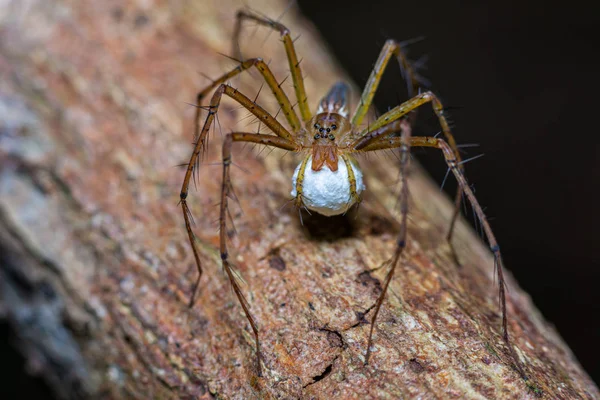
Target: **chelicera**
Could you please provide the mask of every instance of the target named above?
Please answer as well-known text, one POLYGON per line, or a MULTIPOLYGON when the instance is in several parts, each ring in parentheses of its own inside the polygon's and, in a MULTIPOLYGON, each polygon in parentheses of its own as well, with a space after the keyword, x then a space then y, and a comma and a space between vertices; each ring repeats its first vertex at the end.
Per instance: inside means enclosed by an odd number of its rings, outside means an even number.
POLYGON ((373 309, 365 357, 365 365, 369 360, 373 331, 380 308, 401 255, 406 245, 408 205, 407 171, 410 147, 430 147, 439 149, 459 185, 455 203, 455 210, 447 236, 450 243, 463 194, 471 204, 494 254, 495 267, 499 284, 503 337, 512 352, 508 337, 505 286, 502 258, 499 247, 485 215, 464 175, 461 158, 439 99, 430 91, 420 92, 418 76, 407 59, 400 43, 389 39, 385 44, 353 113, 349 112, 349 86, 343 82, 336 83, 322 99, 314 116, 309 108, 299 61, 288 29, 280 23, 244 10, 238 12, 234 39, 238 39, 243 20, 250 20, 279 32, 283 41, 293 82, 299 116, 266 63, 260 57, 241 61, 237 67, 215 80, 197 95, 195 125, 195 145, 188 164, 180 195, 181 205, 186 228, 197 266, 198 275, 190 301, 192 307, 202 274, 202 265, 192 229, 192 217, 188 205, 188 192, 191 179, 198 167, 200 158, 206 149, 207 138, 223 95, 228 96, 259 119, 272 133, 231 132, 225 136, 222 149, 223 166, 220 211, 220 249, 222 264, 253 331, 256 343, 256 358, 259 375, 261 371, 261 352, 258 326, 250 311, 250 306, 242 293, 229 259, 227 244, 227 229, 228 199, 231 194, 230 168, 232 161, 231 150, 233 142, 249 142, 302 154, 303 158, 293 174, 291 194, 297 207, 301 207, 329 216, 345 213, 351 206, 360 202, 360 195, 365 189, 360 169, 354 157, 359 154, 387 149, 399 149, 402 186, 400 193, 401 227, 381 292, 373 309), (365 128, 360 128, 370 107, 384 71, 393 56, 397 59, 407 78, 411 98, 386 112, 365 128), (249 68, 256 68, 277 100, 290 129, 286 128, 258 104, 225 82, 249 68), (411 124, 413 112, 424 104, 431 104, 440 124, 443 137, 412 136, 411 124), (202 106, 203 99, 215 89, 208 106, 202 106), (200 119, 202 110, 207 110, 208 114, 202 125, 200 119))

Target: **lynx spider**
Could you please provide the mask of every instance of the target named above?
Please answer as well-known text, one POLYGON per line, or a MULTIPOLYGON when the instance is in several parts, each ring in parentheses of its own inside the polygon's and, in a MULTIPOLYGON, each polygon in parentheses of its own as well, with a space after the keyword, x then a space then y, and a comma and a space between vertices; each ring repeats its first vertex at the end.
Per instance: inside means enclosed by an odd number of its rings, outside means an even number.
POLYGON ((227 231, 228 197, 232 194, 230 176, 232 142, 248 142, 304 154, 304 158, 294 173, 292 194, 296 206, 313 210, 325 215, 343 214, 350 206, 359 202, 363 187, 360 171, 352 155, 386 149, 399 149, 402 186, 400 194, 401 226, 393 256, 372 316, 365 359, 368 364, 375 322, 397 264, 406 244, 408 203, 407 171, 410 147, 432 147, 441 150, 449 169, 458 181, 459 187, 455 200, 455 209, 446 238, 450 244, 463 193, 470 202, 487 238, 492 252, 499 286, 499 299, 501 304, 503 337, 521 373, 509 340, 506 301, 506 288, 500 249, 485 215, 464 175, 462 161, 439 99, 431 91, 419 92, 419 79, 403 52, 402 45, 394 40, 388 40, 383 47, 367 82, 354 113, 348 114, 348 85, 337 82, 320 102, 317 114, 313 116, 309 108, 300 65, 289 30, 280 23, 246 10, 240 10, 237 14, 234 39, 238 39, 243 20, 249 20, 279 32, 285 47, 300 116, 297 115, 287 95, 281 88, 268 65, 260 57, 241 61, 234 69, 218 78, 197 94, 195 124, 195 145, 187 167, 180 194, 180 199, 185 225, 196 263, 198 274, 190 301, 190 308, 193 304, 202 274, 202 265, 192 229, 192 218, 187 201, 190 180, 199 166, 199 160, 205 151, 209 130, 213 122, 223 94, 229 97, 256 116, 273 134, 234 132, 226 134, 222 149, 223 171, 219 222, 220 232, 220 250, 223 267, 253 331, 256 344, 257 373, 261 375, 261 354, 258 328, 229 261, 227 246, 227 231), (359 129, 371 105, 382 76, 392 56, 396 57, 408 80, 411 98, 380 116, 365 129, 359 129), (253 66, 260 73, 276 99, 291 129, 289 131, 262 107, 225 82, 253 66), (414 110, 429 102, 439 121, 444 138, 411 136, 411 117, 414 110), (341 189, 346 191, 343 201, 329 198, 326 192, 320 192, 314 183, 320 178, 325 185, 341 184, 341 189), (202 100, 216 87, 208 107, 201 106, 202 100), (201 110, 207 110, 208 114, 202 127, 200 121, 201 110), (309 187, 313 194, 309 200, 304 194, 309 187))

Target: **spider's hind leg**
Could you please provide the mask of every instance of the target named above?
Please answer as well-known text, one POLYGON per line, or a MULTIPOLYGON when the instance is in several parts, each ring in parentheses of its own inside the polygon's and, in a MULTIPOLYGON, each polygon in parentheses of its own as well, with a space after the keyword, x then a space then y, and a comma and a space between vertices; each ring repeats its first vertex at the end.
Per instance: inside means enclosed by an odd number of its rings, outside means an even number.
POLYGON ((410 158, 410 143, 411 127, 405 125, 400 138, 395 138, 400 140, 400 172, 402 185, 400 195, 400 207, 401 217, 400 232, 399 232, 394 253, 389 263, 389 270, 386 276, 381 293, 378 298, 375 306, 368 337, 367 348, 364 364, 367 366, 371 350, 372 338, 375 323, 389 285, 393 276, 401 255, 406 247, 407 234, 408 212, 409 189, 408 186, 408 166, 410 158))
MULTIPOLYGON (((503 268, 503 263, 499 245, 484 212, 467 181, 461 169, 453 148, 444 140, 433 137, 410 137, 410 145, 414 147, 432 147, 441 150, 447 165, 454 175, 473 209, 487 238, 490 249, 494 256, 494 266, 496 275, 498 282, 498 297, 500 305, 502 317, 502 337, 507 347, 514 366, 524 380, 528 379, 525 369, 517 356, 510 339, 508 328, 506 285, 503 268)), ((360 151, 372 151, 395 148, 404 146, 403 138, 397 138, 379 137, 369 141, 364 145, 360 147, 360 151)))
POLYGON ((242 307, 245 315, 249 322, 255 337, 256 345, 256 358, 258 375, 262 376, 261 360, 260 343, 258 335, 258 327, 250 311, 249 303, 241 291, 239 283, 239 279, 229 261, 227 245, 227 219, 229 214, 228 205, 228 199, 232 195, 231 190, 232 186, 230 176, 231 154, 231 149, 233 141, 233 134, 228 134, 225 138, 222 151, 223 173, 222 177, 221 196, 219 222, 220 254, 223 268, 227 275, 238 300, 242 307))
POLYGON ((258 376, 262 375, 260 344, 258 326, 250 311, 250 305, 241 290, 239 282, 240 278, 233 268, 229 260, 229 255, 227 245, 228 234, 227 227, 227 218, 230 217, 228 206, 228 199, 234 197, 230 175, 230 169, 232 162, 231 149, 234 141, 249 142, 280 148, 291 151, 296 151, 298 146, 292 142, 282 138, 270 135, 266 135, 238 132, 228 134, 225 138, 222 150, 223 169, 219 223, 220 253, 223 267, 230 281, 233 290, 237 298, 243 309, 244 313, 250 324, 255 338, 256 348, 256 357, 258 376))

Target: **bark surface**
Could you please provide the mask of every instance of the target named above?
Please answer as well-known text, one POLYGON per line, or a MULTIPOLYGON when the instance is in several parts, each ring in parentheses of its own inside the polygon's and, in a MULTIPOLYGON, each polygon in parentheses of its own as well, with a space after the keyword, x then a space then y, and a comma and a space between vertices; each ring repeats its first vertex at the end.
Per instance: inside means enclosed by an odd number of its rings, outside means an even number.
MULTIPOLYGON (((278 151, 266 156, 234 146, 233 184, 240 204, 230 203, 237 234, 230 244, 236 268, 246 282, 242 287, 258 324, 263 345, 264 377, 255 375, 253 336, 220 265, 216 224, 221 178, 219 125, 211 136, 209 156, 189 197, 205 271, 195 308, 186 307, 197 274, 177 200, 184 171, 176 166, 188 161, 192 146, 193 102, 197 91, 209 82, 198 71, 214 78, 237 65, 218 52, 229 54, 237 1, 127 1, 24 0, 3 3, 0 9, 0 290, 2 318, 9 322, 33 372, 44 377, 61 398, 326 398, 522 399, 542 397, 555 399, 598 398, 600 394, 551 325, 547 323, 509 276, 509 327, 517 354, 530 377, 526 382, 516 371, 500 334, 501 325, 491 255, 472 229, 461 221, 454 238, 461 265, 456 264, 444 239, 452 205, 413 163, 410 178, 409 240, 376 325, 370 365, 363 365, 372 307, 378 296, 398 231, 397 192, 397 162, 390 156, 363 161, 368 193, 358 213, 328 219, 305 215, 303 226, 288 200, 296 158, 278 151)), ((313 30, 292 7, 283 19, 296 37, 311 107, 342 75, 313 30)), ((250 26, 243 37, 250 42, 243 56, 262 56, 282 81, 288 72, 279 34, 250 26)), ((221 131, 257 129, 235 103, 224 100, 218 115, 221 131)), ((252 99, 260 86, 260 75, 254 72, 232 82, 252 99)), ((282 13, 286 1, 252 1, 252 7, 275 18, 282 13)), ((258 101, 276 112, 276 103, 265 86, 258 101)), ((282 84, 291 97, 291 80, 282 84)))

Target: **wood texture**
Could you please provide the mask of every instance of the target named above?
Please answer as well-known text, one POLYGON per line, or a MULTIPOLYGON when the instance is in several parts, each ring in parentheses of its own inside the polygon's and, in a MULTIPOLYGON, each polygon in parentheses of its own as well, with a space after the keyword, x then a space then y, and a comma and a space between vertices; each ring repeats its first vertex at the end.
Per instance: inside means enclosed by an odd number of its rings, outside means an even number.
MULTIPOLYGON (((471 229, 461 222, 455 236, 461 266, 456 265, 444 240, 452 206, 413 163, 410 181, 409 242, 376 325, 370 365, 363 366, 370 316, 398 230, 398 214, 395 209, 397 166, 393 157, 375 157, 363 161, 369 193, 357 214, 335 218, 306 217, 302 227, 296 211, 288 204, 295 158, 278 151, 268 155, 234 148, 233 182, 240 204, 231 206, 238 233, 231 245, 234 263, 246 283, 243 287, 259 326, 263 343, 265 377, 255 376, 252 334, 218 262, 216 220, 221 170, 219 129, 212 135, 210 155, 190 196, 205 270, 196 307, 186 307, 196 272, 177 203, 183 172, 177 165, 187 161, 191 150, 194 93, 208 82, 199 72, 215 77, 236 65, 218 52, 230 54, 235 12, 241 2, 127 1, 24 0, 3 2, 0 9, 0 289, 3 318, 9 321, 32 372, 43 376, 62 398, 304 398, 309 399, 388 398, 459 399, 600 398, 600 394, 561 339, 509 276, 509 326, 517 351, 531 379, 524 381, 514 370, 502 339, 491 255, 471 229)), ((312 107, 336 80, 344 77, 310 26, 292 6, 282 21, 301 37, 297 42, 312 107)), ((281 80, 287 75, 283 48, 274 33, 248 27, 245 56, 264 56, 281 80)), ((256 128, 232 102, 225 102, 218 115, 222 130, 256 128)), ((251 73, 233 82, 252 99, 260 86, 259 74, 251 73)), ((283 12, 285 1, 252 1, 252 7, 275 18, 283 12)), ((265 87, 258 100, 272 110, 277 106, 265 87)))

